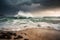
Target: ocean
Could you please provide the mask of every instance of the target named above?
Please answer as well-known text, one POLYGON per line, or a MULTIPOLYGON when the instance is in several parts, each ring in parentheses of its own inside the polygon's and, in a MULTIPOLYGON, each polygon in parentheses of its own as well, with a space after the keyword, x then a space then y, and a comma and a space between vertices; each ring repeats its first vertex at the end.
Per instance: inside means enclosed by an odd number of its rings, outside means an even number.
POLYGON ((0 30, 2 30, 6 31, 4 30, 8 31, 6 30, 11 31, 17 31, 22 30, 28 28, 49 28, 57 30, 60 30, 60 17, 51 17, 47 16, 41 17, 36 17, 30 14, 31 13, 27 13, 25 14, 24 12, 20 11, 17 15, 11 16, 6 16, 1 18, 0 16, 0 30), (20 13, 20 14, 19 15, 19 13, 20 13), (26 16, 26 14, 27 14, 27 15, 26 16))

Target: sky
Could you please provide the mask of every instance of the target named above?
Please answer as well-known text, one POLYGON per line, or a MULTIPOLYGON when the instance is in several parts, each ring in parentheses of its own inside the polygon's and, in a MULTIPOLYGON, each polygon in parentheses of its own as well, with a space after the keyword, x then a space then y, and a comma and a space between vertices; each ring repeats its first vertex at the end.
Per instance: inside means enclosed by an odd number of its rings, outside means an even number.
MULTIPOLYGON (((11 15, 14 15, 17 14, 19 11, 24 11, 24 12, 34 12, 34 11, 37 12, 40 11, 41 12, 41 10, 45 10, 48 9, 48 7, 51 8, 51 5, 52 7, 57 7, 58 9, 60 1, 59 0, 23 0, 22 2, 21 0, 0 0, 0 16, 9 15, 11 14, 11 15), (31 5, 26 5, 30 3, 31 5), (34 3, 34 2, 37 2, 37 3, 34 3), (25 6, 24 4, 26 4, 25 6), (39 3, 40 2, 40 3, 39 3), (27 3, 27 4, 26 3, 27 3), (38 3, 38 4, 37 4, 38 3), (36 10, 36 11, 35 11, 36 10)), ((32 13, 33 14, 33 13, 32 13)))

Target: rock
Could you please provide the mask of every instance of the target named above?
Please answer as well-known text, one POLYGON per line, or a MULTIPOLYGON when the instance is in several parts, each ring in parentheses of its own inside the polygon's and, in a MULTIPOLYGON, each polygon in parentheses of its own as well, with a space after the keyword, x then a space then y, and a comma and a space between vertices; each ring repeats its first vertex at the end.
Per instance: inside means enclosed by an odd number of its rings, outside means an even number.
MULTIPOLYGON (((13 39, 14 40, 17 39, 17 40, 19 39, 19 40, 60 40, 60 31, 57 31, 53 29, 30 28, 30 29, 21 30, 22 31, 8 32, 8 31, 5 31, 5 34, 0 33, 0 39, 1 39, 1 34, 4 35, 7 35, 5 38, 8 39, 10 36, 11 40, 13 39), (14 35, 15 34, 15 35, 14 35), (13 37, 14 36, 14 37, 13 37), (7 37, 7 38, 6 37, 7 37)), ((3 32, 3 31, 2 32, 3 32)))

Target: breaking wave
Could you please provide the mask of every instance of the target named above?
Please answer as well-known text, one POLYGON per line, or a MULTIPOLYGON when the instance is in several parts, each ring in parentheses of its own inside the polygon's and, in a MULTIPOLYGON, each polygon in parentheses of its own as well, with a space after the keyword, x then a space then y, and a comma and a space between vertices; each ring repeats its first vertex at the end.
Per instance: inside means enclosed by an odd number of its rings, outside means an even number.
POLYGON ((19 10, 18 14, 15 15, 10 17, 6 17, 0 18, 0 30, 2 30, 6 31, 4 30, 8 31, 6 30, 13 31, 17 31, 22 30, 28 28, 48 28, 53 29, 60 30, 60 23, 58 23, 58 22, 60 19, 60 18, 56 18, 52 17, 54 18, 50 17, 52 18, 46 17, 47 18, 43 17, 35 17, 32 15, 30 14, 32 13, 20 11, 19 10), (57 19, 58 21, 56 21, 57 19))

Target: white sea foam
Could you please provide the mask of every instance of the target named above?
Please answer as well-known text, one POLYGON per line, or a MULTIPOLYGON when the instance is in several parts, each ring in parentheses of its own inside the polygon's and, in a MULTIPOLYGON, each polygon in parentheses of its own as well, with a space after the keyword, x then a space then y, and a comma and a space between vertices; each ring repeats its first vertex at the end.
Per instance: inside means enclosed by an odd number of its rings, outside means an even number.
POLYGON ((19 11, 18 14, 15 15, 15 17, 21 17, 19 16, 29 17, 33 17, 33 15, 29 12, 27 12, 19 11))
MULTIPOLYGON (((44 22, 34 22, 29 19, 13 19, 12 21, 10 20, 5 22, 1 22, 0 25, 0 30, 9 31, 17 31, 22 30, 28 28, 52 28, 58 30, 60 30, 60 24, 56 24, 44 22)), ((30 14, 32 13, 27 12, 19 11, 17 15, 14 16, 17 17, 21 17, 19 16, 28 17, 34 17, 34 16, 30 14)))
MULTIPOLYGON (((22 30, 27 28, 48 28, 49 27, 49 28, 52 28, 57 30, 60 30, 60 25, 59 24, 50 24, 50 23, 46 23, 46 22, 39 22, 39 23, 29 23, 29 22, 26 22, 26 24, 21 24, 20 21, 17 20, 18 22, 16 22, 14 23, 14 22, 8 23, 7 21, 5 24, 3 22, 2 25, 0 29, 2 29, 2 30, 19 31, 19 30, 22 30), (39 27, 38 25, 40 25, 39 27), (3 25, 4 24, 4 25, 3 25), (3 28, 3 29, 2 28, 3 28)), ((0 23, 1 24, 1 23, 0 23)))

